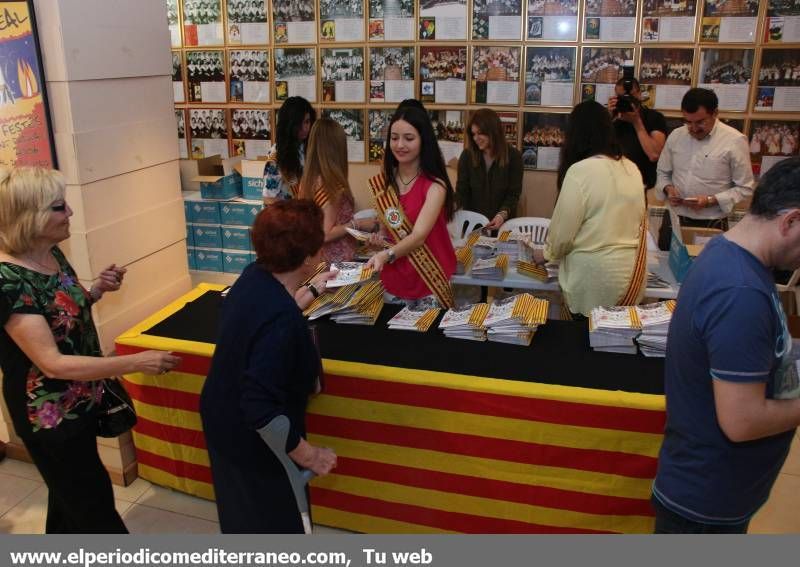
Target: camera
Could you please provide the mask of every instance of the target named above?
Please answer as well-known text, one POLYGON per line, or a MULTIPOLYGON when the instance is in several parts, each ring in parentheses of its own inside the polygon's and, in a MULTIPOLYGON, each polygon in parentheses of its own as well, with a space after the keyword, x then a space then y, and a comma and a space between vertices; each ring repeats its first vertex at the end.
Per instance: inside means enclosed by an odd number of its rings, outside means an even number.
POLYGON ((624 94, 618 96, 614 113, 617 114, 635 111, 639 106, 639 100, 631 94, 634 83, 634 65, 632 60, 626 60, 623 65, 623 72, 622 85, 624 90, 624 94))

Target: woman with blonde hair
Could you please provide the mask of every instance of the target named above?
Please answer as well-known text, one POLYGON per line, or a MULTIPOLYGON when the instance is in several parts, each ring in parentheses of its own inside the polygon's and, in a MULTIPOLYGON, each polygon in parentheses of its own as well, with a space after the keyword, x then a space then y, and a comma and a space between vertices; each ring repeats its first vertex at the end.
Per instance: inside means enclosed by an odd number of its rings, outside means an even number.
POLYGON ((359 230, 374 231, 378 222, 374 219, 354 220, 354 199, 348 181, 347 142, 344 130, 337 122, 329 118, 322 118, 316 121, 309 136, 308 150, 304 172, 300 185, 300 197, 312 200, 322 209, 324 217, 323 226, 325 237, 322 255, 326 262, 352 261, 358 242, 346 232, 347 227, 359 230))
POLYGON ((103 271, 89 291, 85 289, 57 245, 71 236, 69 228, 72 211, 65 200, 63 176, 57 171, 31 167, 9 169, 0 167, 0 367, 3 373, 3 394, 16 432, 23 442, 49 490, 46 533, 128 533, 116 509, 110 479, 98 455, 96 442, 97 426, 96 406, 104 391, 102 379, 130 373, 160 374, 174 368, 181 360, 167 352, 150 351, 124 356, 103 358, 90 307, 106 293, 119 290, 126 270, 113 264, 103 271))

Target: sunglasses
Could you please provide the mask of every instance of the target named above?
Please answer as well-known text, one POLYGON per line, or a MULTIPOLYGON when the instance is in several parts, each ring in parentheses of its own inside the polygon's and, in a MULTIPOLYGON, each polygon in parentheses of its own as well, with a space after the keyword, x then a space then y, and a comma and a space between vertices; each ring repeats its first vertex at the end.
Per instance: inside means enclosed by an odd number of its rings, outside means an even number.
POLYGON ((67 207, 66 203, 61 203, 63 204, 50 205, 50 210, 54 212, 65 212, 67 207))

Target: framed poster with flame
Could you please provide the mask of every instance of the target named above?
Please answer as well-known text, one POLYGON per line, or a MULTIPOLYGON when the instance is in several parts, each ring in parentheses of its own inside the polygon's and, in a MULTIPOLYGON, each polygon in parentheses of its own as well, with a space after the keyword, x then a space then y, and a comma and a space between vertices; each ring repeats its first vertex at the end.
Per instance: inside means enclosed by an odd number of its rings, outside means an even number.
POLYGON ((35 165, 52 168, 56 167, 55 149, 47 102, 41 56, 39 48, 32 1, 12 1, 0 0, 0 165, 10 166, 19 165, 35 165))

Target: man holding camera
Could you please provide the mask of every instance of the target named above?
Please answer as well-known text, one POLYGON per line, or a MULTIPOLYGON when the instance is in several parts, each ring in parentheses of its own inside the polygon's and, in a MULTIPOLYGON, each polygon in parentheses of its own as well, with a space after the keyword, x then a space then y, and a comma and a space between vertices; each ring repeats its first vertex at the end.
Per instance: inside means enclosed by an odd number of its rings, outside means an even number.
POLYGON ((638 81, 632 77, 632 68, 629 76, 621 79, 615 85, 616 96, 609 99, 608 107, 614 118, 615 133, 625 156, 636 164, 642 175, 645 190, 656 185, 656 165, 666 140, 667 127, 664 117, 660 112, 644 107, 641 103, 641 91, 638 81))

